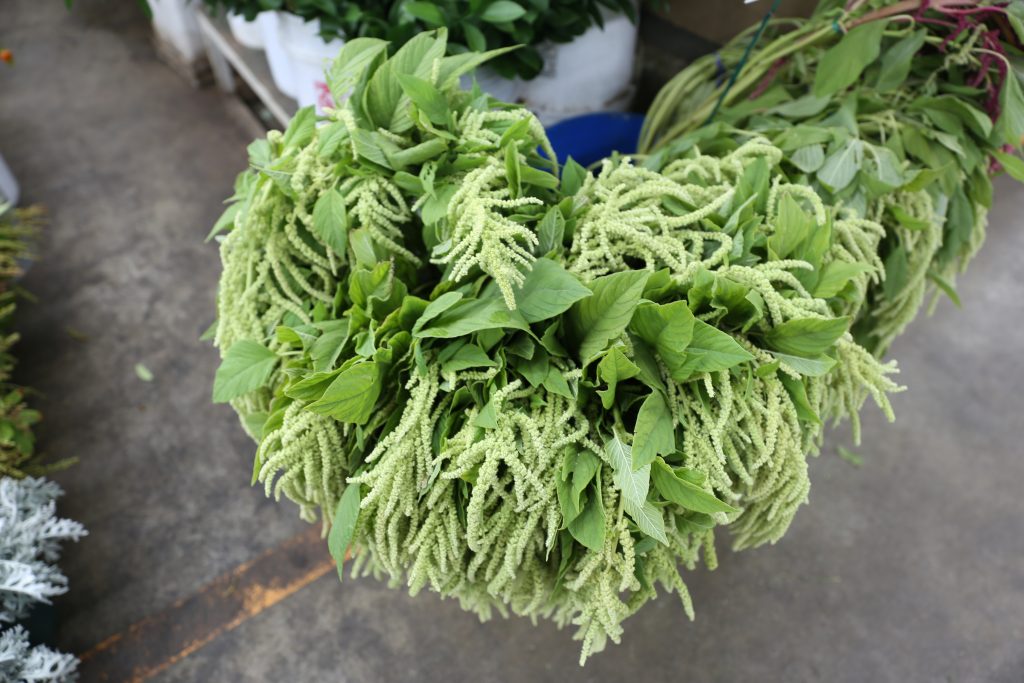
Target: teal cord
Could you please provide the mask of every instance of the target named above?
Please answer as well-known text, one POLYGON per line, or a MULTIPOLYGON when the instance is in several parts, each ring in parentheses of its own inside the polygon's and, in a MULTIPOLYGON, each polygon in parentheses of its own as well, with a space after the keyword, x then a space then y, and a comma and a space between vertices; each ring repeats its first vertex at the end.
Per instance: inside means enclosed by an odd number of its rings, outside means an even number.
POLYGON ((720 95, 712 112, 705 121, 703 125, 709 124, 713 119, 719 110, 725 98, 733 86, 739 75, 742 69, 745 65, 754 47, 759 40, 765 29, 768 23, 780 5, 781 0, 774 0, 773 5, 765 15, 758 29, 748 44, 740 60, 734 70, 724 90, 720 95))

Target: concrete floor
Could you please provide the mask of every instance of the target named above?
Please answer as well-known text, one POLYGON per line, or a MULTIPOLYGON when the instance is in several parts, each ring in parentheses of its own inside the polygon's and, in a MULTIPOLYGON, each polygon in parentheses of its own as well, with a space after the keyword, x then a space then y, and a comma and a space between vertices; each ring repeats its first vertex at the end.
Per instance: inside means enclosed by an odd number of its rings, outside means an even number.
MULTIPOLYGON (((232 681, 623 681, 964 681, 1024 681, 1024 424, 1022 417, 1024 322, 1024 188, 999 181, 988 245, 959 284, 964 311, 944 302, 932 318, 922 318, 893 349, 909 391, 895 398, 898 421, 890 426, 871 408, 865 414, 864 467, 855 468, 829 452, 812 464, 813 498, 780 545, 737 554, 721 551, 721 568, 688 576, 698 616, 691 624, 673 599, 659 599, 629 622, 624 642, 578 669, 576 643, 550 625, 517 620, 483 623, 431 595, 412 598, 369 580, 339 583, 329 574, 172 661, 150 679, 161 683, 232 681)), ((0 69, 0 148, 22 182, 25 200, 46 203, 52 220, 25 284, 40 301, 21 310, 20 379, 42 391, 41 446, 55 456, 79 456, 80 465, 56 476, 67 492, 60 511, 84 522, 92 533, 63 558, 72 590, 60 600, 59 647, 79 653, 194 594, 211 581, 305 530, 291 505, 274 505, 248 486, 252 449, 228 408, 208 403, 217 354, 197 338, 211 320, 218 263, 216 248, 201 243, 245 158, 245 136, 218 92, 193 90, 157 60, 135 3, 80 0, 69 15, 58 1, 2 0, 0 43, 16 51, 16 67, 0 69), (155 381, 142 383, 132 369, 140 361, 153 371, 155 381), (85 332, 87 341, 76 340, 67 327, 85 332)), ((833 446, 848 439, 844 431, 830 439, 833 446)), ((89 680, 118 680, 87 671, 89 680)))

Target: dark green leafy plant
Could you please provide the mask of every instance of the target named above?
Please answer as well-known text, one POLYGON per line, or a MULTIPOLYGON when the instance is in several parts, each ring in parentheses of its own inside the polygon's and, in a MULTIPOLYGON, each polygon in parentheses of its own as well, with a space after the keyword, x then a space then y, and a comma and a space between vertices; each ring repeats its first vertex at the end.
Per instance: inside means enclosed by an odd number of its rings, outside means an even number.
POLYGON ((722 154, 753 136, 765 136, 784 152, 783 167, 791 181, 809 185, 828 202, 839 203, 884 226, 886 232, 878 253, 885 269, 871 283, 852 330, 859 341, 879 355, 916 315, 930 287, 958 301, 953 281, 981 245, 992 194, 990 175, 1001 166, 1017 179, 1024 180, 1024 162, 1009 153, 1020 145, 1024 126, 1024 98, 1021 87, 1024 2, 996 4, 966 0, 943 0, 920 6, 916 3, 850 2, 847 9, 824 1, 811 19, 773 21, 748 59, 740 64, 755 27, 730 42, 718 55, 695 61, 665 86, 651 107, 642 137, 640 150, 670 157, 693 145, 722 154), (722 64, 726 73, 743 66, 732 88, 721 76, 722 64))
POLYGON ((633 22, 637 20, 634 0, 255 0, 204 0, 208 6, 241 14, 251 19, 262 10, 285 9, 309 21, 320 20, 324 38, 341 38, 372 37, 387 40, 395 50, 423 30, 445 28, 449 31, 448 50, 454 55, 468 50, 480 52, 511 46, 522 46, 515 51, 496 56, 489 65, 505 77, 534 78, 543 68, 543 58, 535 46, 544 40, 559 43, 569 42, 594 25, 603 26, 603 13, 625 13, 633 22))
POLYGON ((808 492, 806 459, 820 444, 824 421, 853 416, 869 395, 889 414, 892 364, 882 365, 848 335, 849 321, 881 266, 873 256, 883 228, 823 201, 808 187, 786 181, 781 150, 760 138, 718 157, 686 149, 655 167, 638 167, 626 158, 607 159, 595 177, 570 160, 559 175, 543 130, 530 112, 457 87, 459 76, 492 55, 446 55, 445 33, 417 35, 388 59, 386 43, 368 38, 349 41, 329 74, 333 93, 352 95, 319 126, 311 109, 301 110, 287 128, 249 146, 251 168, 239 176, 234 199, 212 233, 224 232, 215 342, 224 357, 212 388, 215 402, 230 401, 258 444, 252 480, 298 503, 305 519, 322 516, 330 550, 340 563, 351 548, 354 570, 447 595, 484 617, 511 612, 577 626, 583 658, 622 634, 622 621, 662 590, 678 593, 688 614, 693 612, 678 566, 715 565, 713 529, 728 524, 738 548, 780 539, 808 492))
POLYGON ((18 300, 26 294, 16 285, 23 273, 23 267, 31 257, 30 243, 42 222, 43 211, 38 207, 16 210, 0 205, 0 477, 8 476, 22 478, 28 475, 36 476, 72 464, 73 459, 47 465, 41 463, 36 451, 33 427, 40 419, 39 412, 27 406, 25 389, 12 383, 11 378, 16 362, 11 350, 20 336, 10 329, 18 300))

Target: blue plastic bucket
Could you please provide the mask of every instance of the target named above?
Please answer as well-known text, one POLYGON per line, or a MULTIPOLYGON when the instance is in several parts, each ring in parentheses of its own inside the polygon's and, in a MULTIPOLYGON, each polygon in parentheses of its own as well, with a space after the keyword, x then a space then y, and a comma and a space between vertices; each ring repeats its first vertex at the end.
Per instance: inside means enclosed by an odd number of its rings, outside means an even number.
POLYGON ((598 112, 565 119, 547 129, 547 133, 559 163, 564 163, 570 156, 584 167, 605 158, 615 151, 625 154, 636 153, 644 115, 634 113, 598 112))

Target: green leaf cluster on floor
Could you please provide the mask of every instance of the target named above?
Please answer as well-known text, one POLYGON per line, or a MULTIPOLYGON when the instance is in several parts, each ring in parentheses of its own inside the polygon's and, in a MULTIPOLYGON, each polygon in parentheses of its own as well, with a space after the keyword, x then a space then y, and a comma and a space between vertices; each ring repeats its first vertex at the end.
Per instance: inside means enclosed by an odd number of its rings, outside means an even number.
POLYGON ((823 421, 853 417, 869 395, 890 416, 893 364, 881 364, 847 330, 884 266, 874 257, 885 230, 786 177, 781 149, 758 137, 720 155, 702 154, 694 145, 654 170, 615 156, 592 175, 571 161, 559 172, 542 128, 530 112, 457 87, 458 77, 487 55, 446 55, 445 32, 416 36, 389 58, 384 43, 369 38, 349 41, 330 72, 331 89, 343 105, 318 125, 310 109, 300 111, 288 128, 250 145, 250 168, 239 176, 233 201, 216 226, 223 264, 214 341, 224 357, 214 383, 214 400, 231 402, 258 445, 253 474, 270 495, 290 497, 311 522, 321 513, 333 556, 354 555, 354 570, 451 597, 483 617, 510 612, 577 626, 583 659, 622 635, 622 621, 663 590, 677 593, 691 616, 690 598, 678 566, 715 565, 713 529, 728 524, 738 548, 780 539, 809 490, 806 459, 821 443, 823 421))
POLYGON ((876 1, 856 4, 858 9, 846 13, 837 2, 825 0, 811 19, 773 21, 747 60, 743 61, 752 33, 741 34, 715 55, 696 60, 662 89, 650 110, 641 139, 641 152, 652 154, 652 167, 695 145, 706 153, 725 154, 754 136, 767 138, 784 153, 782 167, 788 178, 812 188, 825 202, 842 206, 882 225, 885 232, 876 254, 884 268, 871 278, 852 326, 855 339, 881 356, 919 311, 929 291, 944 293, 959 305, 953 282, 984 241, 986 217, 992 198, 991 173, 998 161, 1015 179, 1024 180, 1024 161, 1006 152, 1020 146, 1024 127, 1024 101, 1020 80, 1024 70, 1024 3, 937 3, 922 10, 876 1), (743 66, 732 89, 717 76, 743 66))
POLYGON ((16 210, 0 204, 0 477, 20 478, 39 475, 71 464, 73 459, 44 465, 36 452, 33 427, 41 418, 39 412, 29 407, 26 400, 26 389, 13 383, 12 376, 16 362, 11 350, 20 337, 11 328, 19 298, 27 296, 17 283, 31 257, 31 243, 42 221, 42 211, 37 207, 16 210))

